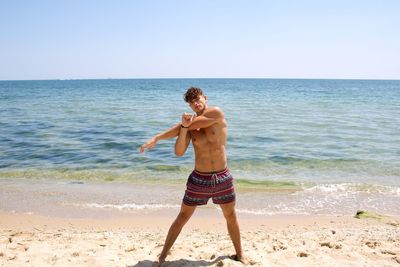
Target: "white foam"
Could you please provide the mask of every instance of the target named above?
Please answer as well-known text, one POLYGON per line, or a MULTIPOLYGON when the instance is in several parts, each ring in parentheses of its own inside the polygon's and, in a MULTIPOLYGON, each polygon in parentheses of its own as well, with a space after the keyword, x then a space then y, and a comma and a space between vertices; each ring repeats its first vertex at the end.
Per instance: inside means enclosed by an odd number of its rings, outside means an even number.
POLYGON ((288 210, 274 211, 263 209, 236 209, 237 214, 238 213, 245 214, 256 215, 260 216, 267 215, 271 216, 274 215, 307 215, 310 213, 304 212, 300 212, 292 211, 288 210))
POLYGON ((160 204, 138 204, 132 203, 116 205, 117 204, 107 204, 91 203, 88 203, 84 204, 75 204, 73 205, 85 208, 92 208, 107 209, 128 210, 149 210, 168 209, 173 209, 180 208, 180 205, 160 204))
POLYGON ((400 187, 375 184, 373 185, 369 184, 355 183, 341 183, 339 184, 320 184, 309 188, 305 188, 303 192, 312 192, 335 193, 339 192, 354 193, 369 193, 388 194, 392 194, 400 197, 400 187))
MULTIPOLYGON (((122 211, 137 210, 149 210, 170 209, 179 209, 181 205, 161 204, 137 204, 133 203, 116 205, 117 204, 109 204, 89 203, 84 204, 74 204, 72 205, 84 208, 107 209, 114 209, 122 211)), ((265 209, 236 209, 236 213, 255 215, 261 216, 270 215, 305 215, 310 214, 305 212, 299 212, 287 210, 273 211, 265 209)), ((220 207, 216 207, 216 209, 221 210, 220 207)))

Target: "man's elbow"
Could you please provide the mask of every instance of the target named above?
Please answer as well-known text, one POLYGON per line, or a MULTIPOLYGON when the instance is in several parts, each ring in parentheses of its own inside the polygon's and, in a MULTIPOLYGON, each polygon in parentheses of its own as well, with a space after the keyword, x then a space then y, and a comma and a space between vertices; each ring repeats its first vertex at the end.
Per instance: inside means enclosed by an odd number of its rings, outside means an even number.
POLYGON ((180 157, 184 155, 185 151, 181 151, 175 150, 175 155, 178 157, 180 157))
POLYGON ((184 149, 180 149, 176 147, 175 146, 175 151, 174 151, 176 156, 179 157, 183 156, 185 152, 185 150, 184 149))

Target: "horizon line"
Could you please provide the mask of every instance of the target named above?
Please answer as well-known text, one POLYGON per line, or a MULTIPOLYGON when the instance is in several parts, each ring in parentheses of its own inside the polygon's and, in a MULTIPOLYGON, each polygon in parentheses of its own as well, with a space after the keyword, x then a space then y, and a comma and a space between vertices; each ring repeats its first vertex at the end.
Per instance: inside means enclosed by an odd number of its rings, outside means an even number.
POLYGON ((143 77, 139 78, 134 78, 64 78, 42 79, 0 79, 0 82, 9 81, 62 81, 95 80, 191 80, 195 79, 204 80, 210 80, 214 79, 216 80, 220 79, 220 80, 224 79, 237 80, 357 80, 380 81, 400 81, 400 78, 395 79, 389 78, 283 78, 261 77, 212 77, 209 78, 205 77, 186 77, 182 78, 176 77, 143 77))

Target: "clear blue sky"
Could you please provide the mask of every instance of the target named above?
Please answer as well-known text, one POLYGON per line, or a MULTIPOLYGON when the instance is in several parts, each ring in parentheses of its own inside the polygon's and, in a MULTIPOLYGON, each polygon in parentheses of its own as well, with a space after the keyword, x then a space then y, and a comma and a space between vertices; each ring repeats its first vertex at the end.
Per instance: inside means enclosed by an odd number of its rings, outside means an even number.
POLYGON ((10 1, 0 2, 0 80, 21 79, 117 78, 201 78, 205 77, 250 78, 323 78, 400 79, 400 1, 394 0, 371 1, 367 0, 298 1, 214 0, 102 1, 98 0, 68 1, 10 1))

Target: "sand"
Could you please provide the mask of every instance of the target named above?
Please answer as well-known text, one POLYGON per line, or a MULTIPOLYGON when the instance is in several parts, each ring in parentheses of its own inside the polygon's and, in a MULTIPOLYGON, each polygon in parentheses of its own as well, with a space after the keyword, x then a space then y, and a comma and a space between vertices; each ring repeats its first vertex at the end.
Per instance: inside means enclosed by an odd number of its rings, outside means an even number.
MULTIPOLYGON (((148 214, 144 216, 125 216, 102 219, 76 218, 61 218, 28 214, 0 213, 0 266, 151 266, 161 251, 167 231, 176 214, 166 215, 148 214)), ((400 233, 399 218, 373 219, 375 218, 359 219, 349 216, 271 216, 267 217, 248 216, 239 217, 242 235, 243 248, 252 266, 400 266, 400 233)), ((235 252, 228 235, 223 217, 215 212, 199 211, 186 225, 171 251, 164 266, 244 266, 228 257, 235 252)))

